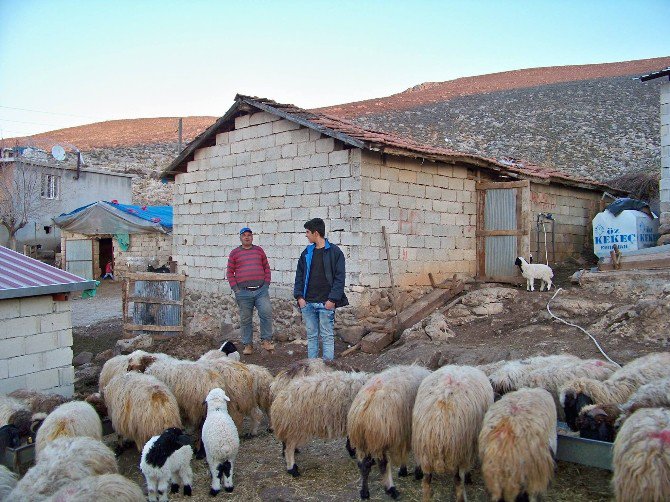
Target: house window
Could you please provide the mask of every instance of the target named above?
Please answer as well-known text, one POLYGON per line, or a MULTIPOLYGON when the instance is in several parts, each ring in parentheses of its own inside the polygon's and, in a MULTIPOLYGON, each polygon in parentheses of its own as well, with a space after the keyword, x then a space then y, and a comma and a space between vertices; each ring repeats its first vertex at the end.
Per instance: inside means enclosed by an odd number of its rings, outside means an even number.
POLYGON ((55 175, 47 174, 42 174, 41 183, 41 197, 48 199, 58 199, 60 195, 60 177, 55 175))

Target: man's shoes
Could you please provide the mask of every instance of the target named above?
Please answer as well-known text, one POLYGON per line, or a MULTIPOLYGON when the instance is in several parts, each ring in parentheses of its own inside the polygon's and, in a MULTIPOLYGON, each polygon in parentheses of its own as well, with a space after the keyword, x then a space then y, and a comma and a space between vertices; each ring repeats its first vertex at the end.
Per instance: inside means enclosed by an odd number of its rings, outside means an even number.
POLYGON ((246 355, 251 355, 253 352, 253 345, 249 344, 244 347, 243 354, 246 355))
POLYGON ((268 351, 274 351, 275 347, 273 343, 269 340, 263 340, 262 343, 262 348, 268 351))

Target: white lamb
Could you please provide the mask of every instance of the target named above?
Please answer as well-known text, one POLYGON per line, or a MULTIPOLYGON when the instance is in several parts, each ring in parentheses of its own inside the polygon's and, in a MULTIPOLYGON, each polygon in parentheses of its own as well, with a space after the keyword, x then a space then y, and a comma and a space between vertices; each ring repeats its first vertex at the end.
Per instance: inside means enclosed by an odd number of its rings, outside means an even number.
POLYGON ((234 488, 233 481, 233 472, 234 464, 239 448, 239 439, 237 427, 227 410, 227 403, 230 399, 221 388, 215 388, 210 391, 206 399, 207 409, 207 415, 202 430, 202 439, 205 447, 206 455, 212 478, 210 495, 215 496, 220 492, 222 476, 225 492, 232 492, 234 488))
POLYGON ((177 493, 181 484, 183 488, 183 495, 192 496, 192 481, 193 475, 191 465, 193 451, 191 446, 192 438, 184 433, 180 428, 173 427, 167 429, 158 436, 153 436, 144 446, 141 457, 140 468, 147 482, 149 502, 157 501, 162 502, 168 501, 168 485, 170 485, 171 493, 177 493))
POLYGON ((522 275, 527 280, 527 291, 534 291, 534 279, 541 279, 540 290, 541 292, 545 284, 548 292, 552 285, 553 270, 548 265, 527 263, 523 257, 517 257, 515 264, 521 269, 522 275))

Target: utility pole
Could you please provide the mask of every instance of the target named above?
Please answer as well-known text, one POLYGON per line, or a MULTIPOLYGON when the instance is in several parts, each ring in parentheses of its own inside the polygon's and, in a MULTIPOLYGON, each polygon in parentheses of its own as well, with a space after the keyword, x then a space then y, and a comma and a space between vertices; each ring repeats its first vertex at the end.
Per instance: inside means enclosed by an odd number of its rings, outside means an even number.
POLYGON ((178 148, 177 153, 180 153, 182 149, 182 141, 183 123, 183 119, 179 117, 178 122, 178 148))

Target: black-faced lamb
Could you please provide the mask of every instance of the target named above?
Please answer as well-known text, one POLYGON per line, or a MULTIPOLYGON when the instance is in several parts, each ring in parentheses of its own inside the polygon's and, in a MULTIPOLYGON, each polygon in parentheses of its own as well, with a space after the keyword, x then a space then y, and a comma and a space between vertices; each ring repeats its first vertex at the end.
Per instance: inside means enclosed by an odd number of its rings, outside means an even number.
POLYGON ((295 460, 295 450, 314 438, 327 439, 345 438, 347 428, 347 413, 357 393, 370 377, 367 373, 353 373, 341 371, 334 371, 297 378, 289 382, 274 398, 271 408, 271 420, 275 435, 283 445, 287 472, 295 477, 301 475, 295 460))
POLYGON ((15 425, 11 424, 7 424, 0 427, 0 453, 3 453, 6 448, 17 448, 21 445, 21 440, 19 430, 15 425))
POLYGON ((0 426, 7 425, 14 425, 18 430, 20 438, 34 438, 34 433, 39 426, 46 415, 45 413, 33 413, 30 409, 28 405, 19 399, 0 394, 0 426))
POLYGON ((215 496, 220 492, 222 478, 225 492, 232 492, 234 488, 233 479, 234 466, 239 447, 239 437, 237 428, 227 409, 227 403, 231 400, 221 388, 211 389, 206 399, 207 415, 202 431, 207 460, 212 478, 210 495, 215 496))
POLYGON ((89 404, 83 401, 71 401, 63 404, 54 409, 46 418, 40 427, 37 433, 35 445, 35 454, 38 459, 41 452, 48 443, 60 437, 67 437, 84 436, 99 440, 102 440, 102 423, 95 409, 89 404))
POLYGON ((146 480, 148 492, 148 498, 150 502, 164 502, 168 500, 168 487, 172 493, 178 493, 179 487, 183 486, 183 495, 192 496, 192 483, 193 475, 191 465, 193 451, 191 446, 192 438, 184 433, 181 428, 168 428, 160 434, 149 439, 142 450, 140 468, 146 480))
POLYGON ((391 367, 372 377, 361 388, 356 395, 347 414, 347 433, 351 449, 355 449, 362 481, 360 493, 362 499, 369 499, 368 479, 372 464, 377 461, 382 476, 385 492, 395 499, 399 494, 393 482, 392 463, 401 467, 401 471, 405 476, 409 452, 411 448, 413 406, 420 384, 431 372, 420 366, 410 365, 391 367))
POLYGON ((616 501, 621 502, 635 501, 640 502, 657 502, 670 500, 670 410, 661 408, 645 408, 634 412, 622 426, 614 442, 613 455, 613 465, 614 471, 612 480, 616 501))
POLYGON ((88 502, 96 500, 103 502, 111 501, 116 502, 144 502, 146 498, 138 484, 119 474, 104 474, 102 475, 92 476, 86 477, 80 480, 71 482, 60 489, 49 499, 49 502, 88 502))
POLYGON ((553 272, 549 265, 528 263, 524 258, 519 256, 515 261, 515 265, 519 267, 522 273, 522 276, 527 280, 527 291, 534 291, 534 279, 540 279, 540 290, 541 292, 546 285, 546 289, 548 292, 552 285, 553 272))
POLYGON ((448 365, 441 368, 425 378, 419 388, 414 406, 412 425, 412 449, 416 460, 424 474, 422 485, 424 502, 431 499, 431 482, 433 474, 448 473, 455 476, 457 502, 465 501, 464 482, 477 457, 477 442, 484 416, 494 399, 494 394, 490 382, 483 372, 472 367, 448 365))
POLYGON ((652 381, 670 377, 670 352, 662 352, 654 353, 635 359, 613 373, 607 380, 601 381, 589 378, 577 378, 569 381, 563 385, 560 391, 560 402, 564 410, 566 421, 572 430, 576 430, 576 419, 583 407, 590 404, 624 404, 639 387, 652 381))
POLYGON ((478 442, 482 473, 487 490, 493 501, 513 502, 517 500, 533 500, 545 492, 554 474, 557 437, 556 432, 557 415, 553 398, 546 390, 538 388, 530 389, 525 388, 505 395, 497 402, 493 403, 485 414, 478 442))

